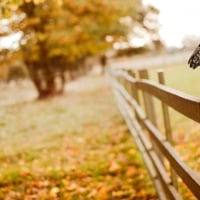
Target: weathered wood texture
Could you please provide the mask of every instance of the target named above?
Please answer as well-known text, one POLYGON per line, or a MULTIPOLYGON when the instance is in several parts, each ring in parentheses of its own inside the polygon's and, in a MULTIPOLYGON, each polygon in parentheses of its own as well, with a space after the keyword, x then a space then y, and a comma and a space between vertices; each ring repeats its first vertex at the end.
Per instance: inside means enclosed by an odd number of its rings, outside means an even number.
POLYGON ((180 158, 172 144, 170 120, 168 110, 168 106, 172 108, 195 121, 200 122, 200 99, 191 96, 165 86, 163 77, 160 74, 160 84, 154 83, 148 80, 147 72, 139 72, 139 77, 143 79, 136 79, 134 73, 114 69, 109 71, 111 81, 116 100, 117 100, 118 106, 141 153, 148 170, 151 176, 157 191, 159 199, 172 199, 177 200, 182 199, 177 187, 176 175, 181 178, 184 183, 198 200, 200 197, 200 176, 183 162, 180 158), (156 125, 156 116, 154 112, 154 106, 152 97, 155 97, 160 100, 162 104, 165 129, 166 134, 162 134, 156 125), (142 90, 145 109, 143 109, 139 102, 140 102, 138 92, 142 90), (167 160, 170 165, 170 169, 166 168, 165 163, 160 158, 160 152, 162 155, 163 159, 167 160), (125 89, 129 87, 129 91, 125 89), (148 132, 148 136, 146 132, 148 132))

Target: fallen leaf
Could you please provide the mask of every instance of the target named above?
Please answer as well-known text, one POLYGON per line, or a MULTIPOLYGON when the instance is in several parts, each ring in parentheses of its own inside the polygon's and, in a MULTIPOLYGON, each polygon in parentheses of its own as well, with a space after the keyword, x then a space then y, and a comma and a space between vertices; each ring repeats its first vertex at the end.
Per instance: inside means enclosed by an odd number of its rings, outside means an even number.
POLYGON ((24 177, 27 176, 31 175, 31 173, 29 169, 27 168, 23 168, 20 173, 22 177, 23 175, 24 177))
POLYGON ((57 197, 59 192, 60 192, 60 189, 57 187, 53 187, 50 191, 50 196, 53 197, 57 197))
POLYGON ((133 177, 136 173, 137 175, 137 171, 139 171, 133 166, 130 167, 129 166, 126 172, 126 176, 131 177, 133 177))
POLYGON ((98 195, 96 194, 98 193, 96 189, 94 189, 86 196, 90 199, 94 197, 98 195))
POLYGON ((79 186, 74 182, 70 183, 67 187, 68 192, 69 191, 73 191, 78 189, 79 186))
POLYGON ((113 191, 112 194, 113 197, 119 197, 123 196, 123 191, 113 191))
POLYGON ((109 195, 110 187, 106 186, 104 186, 100 188, 97 195, 98 199, 103 200, 108 200, 109 199, 109 195))
POLYGON ((109 171, 111 174, 116 174, 120 172, 121 168, 121 166, 116 162, 114 161, 110 164, 109 171))

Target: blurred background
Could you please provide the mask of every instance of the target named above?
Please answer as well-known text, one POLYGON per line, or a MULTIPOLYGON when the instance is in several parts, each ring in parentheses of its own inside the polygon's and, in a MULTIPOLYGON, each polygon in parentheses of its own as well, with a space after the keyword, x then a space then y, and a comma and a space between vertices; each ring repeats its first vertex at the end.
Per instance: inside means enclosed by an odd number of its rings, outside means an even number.
POLYGON ((91 69, 94 65, 99 64, 104 67, 108 59, 124 58, 128 56, 132 58, 135 56, 150 53, 158 55, 162 53, 174 53, 179 52, 178 59, 175 54, 174 62, 179 62, 184 61, 188 58, 189 52, 181 54, 185 50, 192 50, 199 43, 198 14, 198 5, 195 4, 195 0, 191 1, 176 1, 177 7, 172 0, 168 1, 148 0, 139 0, 123 2, 119 0, 111 1, 105 1, 94 0, 83 1, 79 0, 73 3, 67 0, 62 0, 58 1, 52 0, 44 1, 46 0, 2 0, 0 4, 0 61, 1 65, 0 72, 0 78, 2 83, 8 82, 25 79, 31 80, 38 93, 39 98, 53 95, 63 93, 64 89, 64 85, 68 79, 72 78, 75 71, 82 73, 91 69))
MULTIPOLYGON (((67 200, 78 199, 116 200, 127 199, 158 199, 141 157, 116 106, 110 87, 104 76, 107 67, 138 69, 148 69, 150 78, 157 82, 157 68, 165 69, 166 84, 171 87, 195 96, 200 96, 199 83, 200 70, 191 70, 186 63, 192 52, 200 41, 199 16, 200 4, 195 0, 58 0, 0 0, 0 146, 0 199, 12 200, 23 199, 29 200, 36 199, 52 200, 63 199, 67 200)), ((190 120, 174 111, 170 110, 172 125, 174 146, 184 160, 189 166, 198 171, 200 166, 199 124, 190 120)), ((181 188, 185 199, 192 199, 191 195, 186 189, 181 188)), ((156 108, 160 108, 160 102, 156 102, 156 108)), ((163 127, 159 117, 159 126, 163 127)), ((161 109, 157 115, 161 117, 161 109)))

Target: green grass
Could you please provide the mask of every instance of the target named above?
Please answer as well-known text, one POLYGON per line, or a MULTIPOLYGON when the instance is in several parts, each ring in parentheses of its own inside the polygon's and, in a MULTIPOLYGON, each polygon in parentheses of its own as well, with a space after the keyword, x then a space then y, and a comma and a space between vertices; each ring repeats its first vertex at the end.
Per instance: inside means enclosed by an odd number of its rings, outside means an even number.
MULTIPOLYGON (((172 128, 173 139, 176 147, 182 158, 187 164, 200 173, 199 155, 200 137, 200 127, 199 123, 193 121, 171 109, 170 110, 170 117, 172 128)), ((198 68, 195 70, 190 69, 186 64, 181 64, 177 65, 174 65, 163 68, 165 79, 166 85, 177 90, 181 91, 185 93, 200 98, 200 89, 199 85, 200 81, 200 71, 198 68)), ((157 73, 155 68, 150 71, 150 78, 155 81, 157 81, 157 73)), ((163 126, 162 123, 162 117, 158 117, 159 119, 159 125, 163 126)), ((161 109, 158 110, 157 113, 158 116, 162 116, 161 109)), ((160 103, 156 100, 156 106, 159 107, 160 103)))
MULTIPOLYGON (((164 71, 164 74, 166 85, 173 88, 181 91, 188 94, 198 97, 200 97, 200 90, 199 83, 200 71, 197 67, 196 71, 188 67, 189 66, 183 63, 184 64, 180 64, 163 67, 159 67, 164 71)), ((150 76, 153 80, 158 81, 156 71, 160 69, 158 68, 150 70, 150 76)))

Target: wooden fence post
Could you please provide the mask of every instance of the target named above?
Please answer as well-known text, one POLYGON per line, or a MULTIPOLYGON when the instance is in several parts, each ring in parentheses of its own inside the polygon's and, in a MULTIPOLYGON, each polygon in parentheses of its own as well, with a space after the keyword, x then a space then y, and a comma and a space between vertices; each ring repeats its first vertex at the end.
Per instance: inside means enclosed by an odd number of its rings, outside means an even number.
MULTIPOLYGON (((137 88, 135 84, 134 83, 130 83, 129 87, 130 91, 130 94, 134 99, 137 103, 139 105, 140 105, 139 98, 139 96, 137 88)), ((133 70, 129 70, 127 71, 130 76, 134 78, 136 78, 136 74, 133 70)), ((139 120, 139 118, 138 118, 134 107, 134 111, 136 119, 139 120)))
MULTIPOLYGON (((143 92, 144 105, 147 117, 147 118, 151 120, 151 122, 156 126, 154 127, 158 127, 157 124, 155 109, 153 99, 151 95, 145 92, 143 92)), ((162 153, 157 146, 154 140, 151 137, 151 144, 152 146, 159 158, 161 163, 163 166, 164 168, 164 160, 162 154, 162 153)), ((149 75, 147 70, 145 68, 144 70, 140 70, 139 73, 139 77, 142 79, 149 79, 149 75)))
MULTIPOLYGON (((163 114, 163 117, 165 129, 165 136, 168 141, 172 144, 173 144, 172 133, 170 119, 169 114, 169 110, 167 105, 162 102, 161 102, 163 114)), ((176 188, 177 190, 178 188, 177 176, 175 172, 172 168, 170 165, 170 167, 172 183, 176 188)), ((159 70, 157 71, 159 83, 164 85, 165 83, 164 74, 163 70, 159 70)))
MULTIPOLYGON (((125 73, 113 73, 113 77, 111 77, 112 86, 114 87, 114 91, 119 108, 127 124, 130 131, 135 138, 136 143, 143 156, 143 158, 155 184, 158 193, 159 199, 165 200, 168 199, 181 200, 182 198, 178 190, 178 186, 176 176, 179 177, 197 199, 200 199, 200 176, 182 161, 176 150, 169 142, 173 143, 168 107, 174 108, 175 110, 192 119, 200 123, 200 99, 190 96, 178 91, 165 86, 166 87, 160 85, 165 83, 163 72, 158 73, 160 84, 148 81, 139 80, 135 80, 125 73), (163 104, 163 116, 165 127, 165 137, 161 137, 163 135, 160 131, 153 123, 151 110, 153 106, 149 110, 149 103, 151 106, 153 96, 159 99, 163 104), (146 113, 144 117, 143 107, 137 105, 135 101, 139 92, 141 91, 144 98, 144 105, 146 113), (134 90, 130 90, 130 96, 125 90, 128 83, 128 89, 130 89, 132 85, 134 90), (169 162, 170 168, 165 167, 163 160, 164 159, 169 162), (133 111, 135 111, 137 118, 134 118, 133 111), (131 94, 133 98, 130 98, 131 94), (136 98, 133 96, 136 95, 136 98)), ((143 72, 140 72, 140 77, 146 79, 148 75, 147 71, 143 70, 143 72)), ((140 101, 142 96, 139 93, 140 101)), ((135 76, 134 72, 131 76, 135 76)))
MULTIPOLYGON (((129 89, 128 87, 131 96, 136 100, 139 105, 139 98, 137 89, 135 84, 133 83, 129 83, 129 89)), ((128 74, 132 77, 135 78, 136 76, 135 72, 131 70, 127 70, 128 74)))
MULTIPOLYGON (((121 75, 117 77, 117 79, 122 86, 124 86, 124 80, 122 76, 121 75)), ((119 73, 120 73, 120 72, 119 71, 119 73)))
MULTIPOLYGON (((157 128, 157 126, 156 116, 155 109, 152 96, 149 94, 145 92, 143 92, 143 96, 145 109, 147 116, 152 122, 157 128)), ((149 79, 148 71, 145 68, 144 70, 140 70, 139 73, 139 77, 142 79, 149 79)))
MULTIPOLYGON (((126 89, 127 89, 127 82, 123 76, 121 74, 120 78, 120 82, 122 86, 126 89)), ((123 70, 119 71, 123 73, 123 70)))

